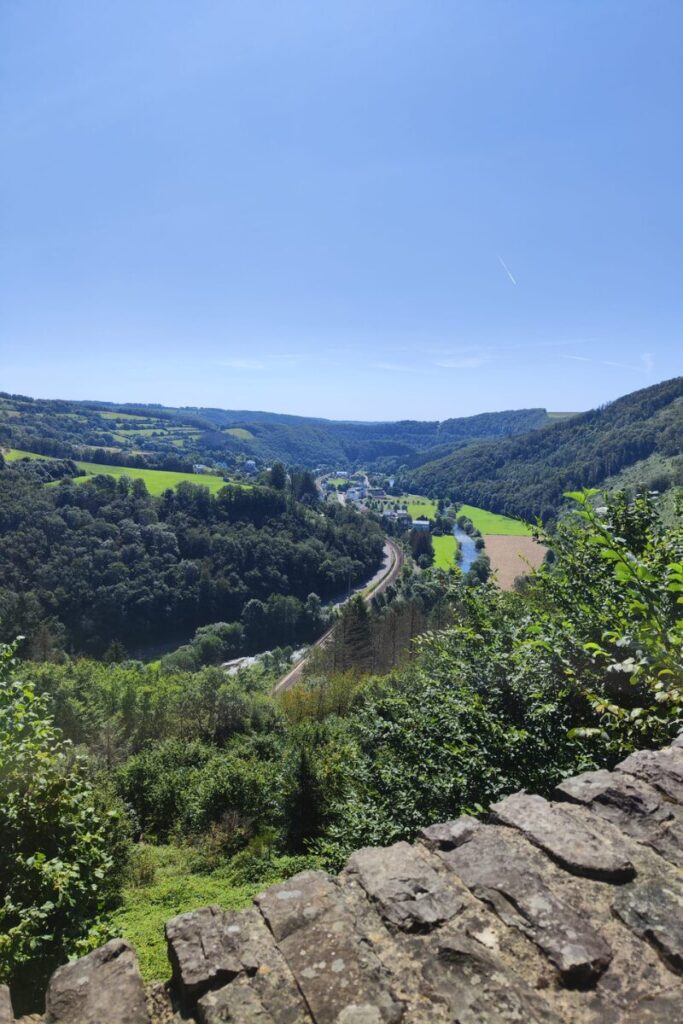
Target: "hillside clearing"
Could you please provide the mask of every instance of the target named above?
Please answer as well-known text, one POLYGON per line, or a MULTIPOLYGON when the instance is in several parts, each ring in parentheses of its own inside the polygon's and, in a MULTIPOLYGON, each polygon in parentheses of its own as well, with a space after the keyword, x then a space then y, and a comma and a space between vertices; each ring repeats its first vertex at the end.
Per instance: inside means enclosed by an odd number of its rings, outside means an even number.
POLYGON ((478 530, 483 534, 503 536, 532 536, 532 529, 529 525, 521 521, 474 506, 463 504, 458 508, 458 515, 466 515, 478 530))
POLYGON ((117 479, 125 476, 134 479, 143 479, 150 494, 159 496, 166 490, 174 488, 183 482, 188 482, 198 486, 207 486, 211 493, 216 493, 226 485, 226 481, 222 477, 215 475, 154 470, 98 464, 77 461, 77 466, 86 472, 88 476, 75 478, 76 482, 81 482, 95 475, 110 475, 117 479))

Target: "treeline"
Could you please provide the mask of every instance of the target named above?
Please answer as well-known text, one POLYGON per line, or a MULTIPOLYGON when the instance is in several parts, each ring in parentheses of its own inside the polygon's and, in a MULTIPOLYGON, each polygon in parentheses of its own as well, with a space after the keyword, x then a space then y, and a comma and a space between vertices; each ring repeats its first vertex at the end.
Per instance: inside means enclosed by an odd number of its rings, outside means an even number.
MULTIPOLYGON (((228 486, 213 497, 206 488, 186 483, 158 498, 150 496, 143 481, 100 476, 77 484, 68 479, 46 487, 35 480, 51 469, 32 464, 9 463, 0 470, 0 639, 29 635, 31 657, 45 660, 66 651, 102 656, 113 642, 125 651, 189 637, 198 627, 211 623, 237 623, 233 653, 253 652, 265 646, 309 640, 316 625, 315 600, 334 597, 373 572, 381 564, 383 532, 373 521, 339 505, 314 510, 288 492, 269 487, 243 488, 228 486)), ((304 500, 312 501, 307 474, 295 475, 296 491, 304 500)))
POLYGON ((611 476, 654 453, 677 455, 683 447, 683 378, 679 377, 624 397, 606 406, 519 436, 472 444, 448 456, 405 473, 400 483, 417 492, 474 504, 498 512, 534 521, 539 516, 545 521, 555 515, 566 490, 598 485, 611 476))

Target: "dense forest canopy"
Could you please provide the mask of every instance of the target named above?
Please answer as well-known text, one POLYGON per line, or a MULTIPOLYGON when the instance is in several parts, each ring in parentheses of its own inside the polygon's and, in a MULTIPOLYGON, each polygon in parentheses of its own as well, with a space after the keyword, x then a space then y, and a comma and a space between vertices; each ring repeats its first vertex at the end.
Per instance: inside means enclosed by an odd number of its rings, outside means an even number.
POLYGON ((228 485, 213 497, 206 488, 186 483, 156 499, 148 494, 143 481, 100 476, 78 484, 69 479, 45 485, 46 474, 64 472, 64 463, 32 462, 7 463, 0 471, 0 629, 7 640, 19 633, 31 637, 35 656, 49 656, 54 648, 100 655, 114 642, 128 650, 162 641, 187 639, 197 627, 210 623, 240 623, 244 633, 236 634, 235 653, 312 638, 317 624, 310 621, 310 594, 329 599, 372 573, 381 562, 383 534, 374 522, 340 506, 309 507, 288 492, 257 486, 247 489, 228 485))
MULTIPOLYGON (((627 395, 608 405, 519 436, 474 443, 439 460, 427 463, 403 476, 403 482, 417 493, 448 497, 499 512, 532 520, 540 516, 545 520, 557 511, 565 491, 600 484, 607 478, 655 453, 672 458, 679 457, 683 449, 683 376, 627 395)), ((674 485, 683 483, 674 466, 674 485)))

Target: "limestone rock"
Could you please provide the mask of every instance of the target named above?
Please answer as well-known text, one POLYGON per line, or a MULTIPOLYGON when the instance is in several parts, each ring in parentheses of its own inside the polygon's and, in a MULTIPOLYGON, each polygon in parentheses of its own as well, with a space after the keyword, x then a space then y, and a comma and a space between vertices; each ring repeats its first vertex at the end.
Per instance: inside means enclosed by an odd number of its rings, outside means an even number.
POLYGON ((279 1024, 278 1020, 272 1017, 252 988, 246 984, 230 984, 217 991, 210 992, 200 999, 197 1005, 197 1018, 200 1024, 279 1024))
POLYGON ((304 872, 259 896, 259 905, 293 974, 316 1024, 335 1024, 343 1012, 349 1020, 359 1007, 368 1006, 375 1007, 383 1023, 392 1024, 402 1019, 403 1006, 394 999, 387 977, 372 949, 362 941, 350 913, 345 909, 336 884, 324 874, 317 872, 304 872))
POLYGON ((0 1024, 13 1024, 14 1020, 9 988, 5 985, 0 985, 0 1024))
POLYGON ((470 842, 458 848, 441 854, 444 861, 460 877, 476 896, 490 905, 505 924, 519 929, 539 947, 556 967, 566 984, 586 986, 595 982, 612 960, 611 949, 601 934, 580 913, 557 895, 546 861, 540 853, 528 844, 493 827, 483 827, 470 842))
POLYGON ((542 797, 519 792, 491 806, 491 820, 517 829, 531 842, 542 849, 564 868, 577 875, 615 883, 626 882, 634 877, 635 869, 621 843, 608 837, 585 816, 548 802, 542 797))
POLYGON ((679 745, 655 751, 649 750, 641 750, 630 755, 622 762, 616 766, 616 770, 636 777, 650 784, 662 792, 671 800, 679 804, 683 804, 683 750, 679 745))
POLYGON ((369 848, 362 849, 353 854, 347 864, 346 873, 357 877, 366 893, 378 904, 382 917, 391 924, 405 930, 428 930, 450 919, 462 909, 463 901, 456 891, 430 863, 426 852, 405 842, 399 842, 385 849, 369 848))
POLYGON ((46 1024, 149 1024, 150 1020, 146 1005, 145 992, 134 950, 122 939, 115 939, 81 959, 58 968, 51 977, 46 998, 46 1024))
POLYGON ((455 820, 429 826, 420 830, 420 838, 428 848, 445 850, 452 849, 469 840, 480 826, 480 822, 466 814, 455 820))
POLYGON ((215 905, 173 917, 166 923, 165 930, 174 983, 178 988, 183 1000, 187 1002, 197 998, 209 989, 218 987, 228 982, 242 971, 243 966, 238 954, 242 935, 241 926, 235 914, 226 913, 215 905))
POLYGON ((439 944, 437 955, 429 959, 422 969, 423 976, 432 989, 435 1001, 446 1002, 451 1022, 459 1024, 559 1024, 561 1019, 553 1012, 550 1005, 528 986, 522 979, 508 971, 495 955, 472 939, 463 935, 446 939, 439 944))
POLYGON ((678 880, 669 882, 660 877, 627 886, 618 893, 613 903, 613 909, 618 915, 638 936, 647 940, 655 947, 669 966, 679 973, 683 973, 683 888, 678 880))
POLYGON ((617 826, 622 832, 651 847, 666 859, 679 866, 683 866, 683 813, 678 806, 667 801, 656 789, 640 779, 626 773, 602 770, 586 773, 567 780, 555 788, 556 797, 588 807, 594 812, 617 826))

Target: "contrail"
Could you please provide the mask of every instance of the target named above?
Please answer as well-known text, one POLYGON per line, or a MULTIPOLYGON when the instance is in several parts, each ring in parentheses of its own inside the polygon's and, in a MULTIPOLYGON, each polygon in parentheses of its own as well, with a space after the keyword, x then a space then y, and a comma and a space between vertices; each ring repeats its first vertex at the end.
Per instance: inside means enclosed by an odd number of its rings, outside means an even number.
POLYGON ((500 255, 498 257, 500 263, 513 285, 518 285, 515 278, 500 255))

